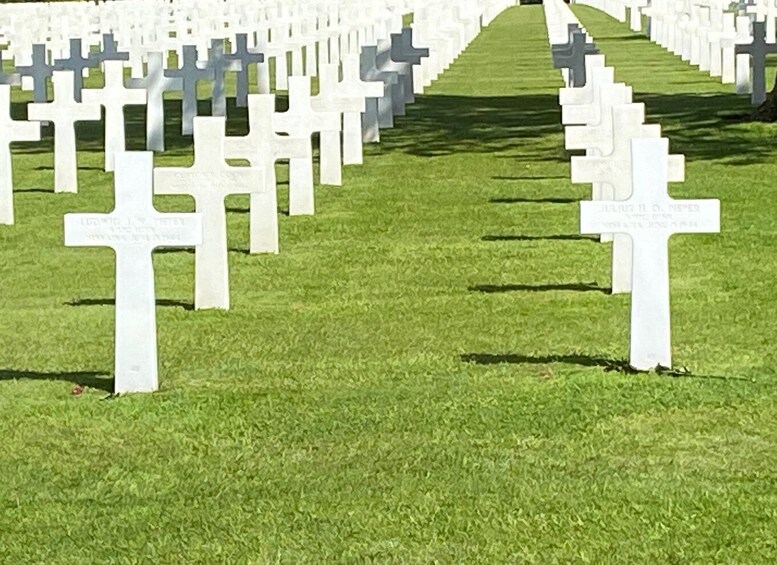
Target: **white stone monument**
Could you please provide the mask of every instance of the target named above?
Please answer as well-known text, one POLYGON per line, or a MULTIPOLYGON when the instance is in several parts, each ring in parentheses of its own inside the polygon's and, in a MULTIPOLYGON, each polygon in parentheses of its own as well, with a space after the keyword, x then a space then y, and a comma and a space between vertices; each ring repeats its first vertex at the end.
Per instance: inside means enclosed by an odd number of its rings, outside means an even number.
POLYGON ((339 85, 341 93, 346 96, 362 96, 365 100, 365 109, 359 113, 347 112, 343 115, 343 164, 348 165, 363 164, 363 142, 380 138, 377 114, 377 100, 384 95, 384 85, 382 81, 362 81, 360 67, 361 63, 359 55, 351 54, 345 54, 342 60, 342 78, 339 85), (364 114, 364 124, 362 119, 364 114))
POLYGON ((765 23, 757 21, 752 24, 753 31, 752 42, 748 45, 736 45, 735 49, 736 55, 749 55, 752 72, 752 88, 751 101, 754 106, 766 101, 766 58, 767 54, 777 53, 777 44, 770 44, 765 41, 765 23))
POLYGON ((189 195, 195 199, 196 211, 202 214, 203 230, 203 242, 195 249, 195 309, 230 309, 226 212, 224 199, 231 194, 248 194, 264 190, 265 171, 256 167, 234 167, 226 164, 224 152, 225 128, 226 119, 222 117, 196 117, 194 121, 194 163, 192 167, 155 168, 154 173, 154 189, 157 194, 178 195, 189 195))
POLYGON ((124 108, 128 105, 141 105, 146 104, 147 96, 145 89, 130 89, 125 87, 124 80, 124 63, 119 60, 106 60, 104 63, 105 83, 103 88, 95 89, 83 89, 82 94, 83 101, 88 104, 99 104, 105 108, 105 171, 114 171, 114 153, 125 150, 125 135, 124 108))
POLYGON ((250 94, 248 98, 249 133, 245 136, 225 138, 225 157, 229 159, 247 159, 252 166, 260 168, 265 172, 264 191, 250 193, 250 243, 249 248, 251 253, 279 253, 279 241, 277 207, 277 193, 275 163, 280 160, 294 158, 312 160, 312 150, 309 138, 275 134, 273 127, 273 118, 275 114, 275 96, 268 94, 250 94))
POLYGON ((32 47, 32 60, 30 65, 26 66, 17 66, 16 70, 22 78, 22 85, 23 89, 28 90, 27 83, 24 78, 29 77, 32 83, 31 90, 33 90, 33 102, 40 103, 46 102, 47 98, 47 84, 48 80, 52 75, 54 68, 48 61, 46 45, 42 44, 34 44, 32 47))
MULTIPOLYGON (((342 120, 344 113, 359 114, 366 109, 366 102, 363 96, 348 96, 343 94, 339 85, 339 67, 335 64, 323 64, 319 70, 319 94, 311 99, 311 106, 314 111, 323 113, 330 112, 338 115, 338 120, 342 120)), ((320 184, 325 185, 342 186, 342 150, 341 131, 330 130, 320 132, 320 184)))
POLYGON ((192 45, 184 45, 182 48, 182 56, 181 67, 177 69, 170 69, 165 72, 166 76, 174 78, 181 78, 183 82, 182 115, 182 135, 191 135, 193 132, 193 120, 197 113, 197 85, 199 81, 203 81, 212 80, 214 75, 212 69, 201 69, 198 65, 198 60, 197 47, 192 45))
MULTIPOLYGON (((340 122, 339 115, 330 112, 324 113, 314 111, 311 106, 310 85, 310 78, 305 76, 290 76, 289 80, 289 106, 288 111, 274 115, 273 126, 276 132, 286 133, 293 137, 308 138, 312 144, 312 135, 317 132, 340 130, 340 122)), ((291 158, 289 174, 289 215, 313 215, 315 210, 312 160, 305 158, 291 158)))
POLYGON ((145 89, 147 93, 146 122, 146 148, 151 151, 164 152, 165 119, 164 104, 164 92, 183 90, 183 79, 165 76, 163 61, 163 52, 149 52, 148 57, 147 75, 142 78, 129 78, 129 88, 136 88, 145 89))
POLYGON ((198 65, 201 70, 211 71, 212 75, 212 116, 226 116, 227 109, 226 102, 226 72, 239 72, 242 68, 242 62, 238 59, 231 59, 225 56, 223 39, 212 39, 207 62, 198 65))
POLYGON ((101 246, 111 247, 116 253, 115 344, 115 393, 152 392, 158 390, 158 370, 154 278, 152 251, 158 247, 182 247, 200 245, 202 238, 202 226, 199 214, 183 213, 160 213, 152 205, 152 175, 153 157, 151 152, 120 152, 115 155, 115 209, 109 214, 67 214, 64 221, 65 245, 86 247, 101 246))
POLYGON ((28 119, 44 122, 52 122, 54 126, 54 186, 55 192, 77 192, 78 187, 77 166, 77 151, 75 129, 75 123, 81 121, 99 121, 101 117, 101 108, 100 104, 79 103, 75 101, 73 84, 74 76, 74 71, 54 71, 52 79, 54 90, 54 100, 49 103, 33 103, 28 105, 28 119))
POLYGON ((585 234, 606 233, 627 234, 633 241, 633 287, 631 301, 631 340, 630 365, 639 370, 649 370, 659 366, 672 368, 668 240, 674 233, 716 233, 720 231, 720 204, 718 200, 673 200, 667 193, 669 160, 667 139, 632 139, 631 153, 633 176, 633 191, 627 200, 581 202, 581 232, 585 234))
POLYGON ((71 38, 69 42, 69 58, 55 60, 54 69, 57 70, 73 71, 73 98, 75 102, 81 102, 81 92, 83 88, 84 81, 83 80, 88 74, 89 69, 99 66, 99 62, 89 57, 84 57, 81 38, 71 38))
MULTIPOLYGON (((570 147, 578 147, 584 143, 586 148, 599 150, 600 156, 573 156, 571 160, 571 179, 573 183, 601 183, 611 187, 612 192, 602 191, 598 199, 605 200, 626 200, 631 193, 633 174, 631 152, 631 140, 637 138, 658 138, 661 134, 660 125, 644 125, 645 104, 623 104, 613 106, 611 112, 610 129, 595 127, 573 127, 567 128, 568 133, 567 140, 570 147)), ((631 240, 622 234, 615 234, 612 255, 612 294, 626 293, 631 291, 632 255, 631 240)), ((669 181, 674 182, 682 182, 685 177, 685 161, 683 155, 674 155, 669 158, 669 181)))
POLYGON ((226 55, 226 59, 240 61, 241 67, 236 76, 236 107, 247 107, 248 103, 249 85, 249 72, 251 66, 257 66, 257 73, 260 73, 260 66, 265 60, 264 55, 256 50, 248 48, 248 35, 245 33, 237 33, 235 40, 233 53, 226 55))
POLYGON ((10 144, 17 141, 40 141, 40 124, 33 122, 17 121, 10 118, 10 99, 11 85, 0 85, 0 224, 7 225, 14 224, 12 159, 10 144))

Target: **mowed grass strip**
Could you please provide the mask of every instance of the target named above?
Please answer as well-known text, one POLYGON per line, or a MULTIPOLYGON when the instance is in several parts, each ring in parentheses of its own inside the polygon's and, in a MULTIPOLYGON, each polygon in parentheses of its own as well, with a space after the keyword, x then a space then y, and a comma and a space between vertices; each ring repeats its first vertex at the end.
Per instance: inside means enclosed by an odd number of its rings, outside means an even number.
MULTIPOLYGON (((51 144, 19 144, 15 153, 17 226, 0 228, 2 338, 0 384, 0 561, 11 563, 236 563, 769 562, 775 560, 775 398, 770 289, 777 269, 768 255, 775 207, 771 192, 772 126, 723 123, 715 112, 742 110, 745 104, 646 42, 626 39, 625 28, 590 10, 579 12, 604 50, 672 140, 672 148, 688 154, 688 182, 671 187, 676 196, 722 198, 725 230, 720 236, 678 236, 671 244, 675 359, 697 377, 675 378, 606 371, 622 362, 628 351, 628 296, 609 296, 609 248, 578 234, 578 201, 590 188, 571 185, 557 102, 559 73, 552 69, 541 6, 512 8, 494 22, 377 146, 368 147, 365 166, 346 169, 344 188, 318 187, 315 218, 281 218, 281 255, 247 256, 247 199, 228 198, 233 311, 192 312, 193 256, 187 252, 156 255, 161 389, 158 394, 111 398, 114 264, 110 250, 63 248, 62 215, 70 211, 109 211, 113 201, 111 176, 103 174, 100 129, 85 124, 79 157, 81 194, 52 195, 51 144), (707 85, 704 98, 685 80, 707 85), (84 395, 71 395, 74 385, 87 385, 84 395), (660 80, 644 69, 662 68, 660 80)), ((175 136, 181 115, 170 101, 169 152, 156 158, 162 166, 191 163, 191 141, 175 136)), ((143 148, 143 112, 127 112, 130 149, 143 148)), ((190 210, 190 199, 168 198, 157 201, 162 210, 190 210)), ((234 110, 228 129, 245 132, 245 114, 234 110)))

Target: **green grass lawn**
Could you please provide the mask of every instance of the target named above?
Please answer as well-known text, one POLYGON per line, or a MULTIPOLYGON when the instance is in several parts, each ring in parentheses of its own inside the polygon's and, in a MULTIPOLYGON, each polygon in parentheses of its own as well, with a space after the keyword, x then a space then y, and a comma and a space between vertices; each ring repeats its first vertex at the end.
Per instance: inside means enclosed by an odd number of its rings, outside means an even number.
MULTIPOLYGON (((114 261, 110 249, 65 249, 61 216, 66 212, 111 210, 112 177, 102 172, 101 133, 92 125, 82 125, 80 195, 53 195, 52 143, 18 145, 15 152, 17 226, 0 228, 0 542, 0 564, 157 563, 769 563, 777 560, 777 386, 773 295, 777 247, 774 125, 738 123, 723 116, 747 111, 749 102, 592 9, 575 8, 622 80, 632 85, 651 122, 661 123, 674 151, 688 156, 687 183, 672 186, 673 196, 722 199, 723 234, 678 236, 671 242, 674 358, 694 376, 674 377, 618 372, 628 352, 629 298, 609 295, 609 247, 578 234, 578 200, 588 197, 589 186, 571 185, 557 98, 560 76, 552 69, 541 6, 512 8, 497 20, 367 155, 365 166, 346 169, 344 188, 318 188, 316 217, 281 217, 281 255, 248 256, 247 198, 228 199, 233 309, 229 312, 193 312, 193 254, 180 252, 156 254, 161 392, 156 394, 106 398, 112 386, 114 261), (70 394, 75 385, 87 385, 83 396, 70 394)), ((171 114, 167 153, 156 158, 159 165, 191 163, 190 140, 175 136, 180 116, 171 114)), ((128 112, 129 148, 143 148, 142 113, 128 112)), ((190 210, 191 199, 170 197, 157 201, 162 210, 190 210)), ((244 113, 234 112, 230 133, 245 131, 244 113)))

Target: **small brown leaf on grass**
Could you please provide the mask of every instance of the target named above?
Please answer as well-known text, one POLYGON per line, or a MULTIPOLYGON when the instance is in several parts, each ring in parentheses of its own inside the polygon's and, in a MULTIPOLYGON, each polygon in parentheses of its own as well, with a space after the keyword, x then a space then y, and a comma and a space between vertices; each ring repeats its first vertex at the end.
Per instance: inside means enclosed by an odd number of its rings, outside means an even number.
POLYGON ((83 387, 77 385, 71 390, 71 394, 74 396, 81 396, 84 392, 84 391, 83 387))

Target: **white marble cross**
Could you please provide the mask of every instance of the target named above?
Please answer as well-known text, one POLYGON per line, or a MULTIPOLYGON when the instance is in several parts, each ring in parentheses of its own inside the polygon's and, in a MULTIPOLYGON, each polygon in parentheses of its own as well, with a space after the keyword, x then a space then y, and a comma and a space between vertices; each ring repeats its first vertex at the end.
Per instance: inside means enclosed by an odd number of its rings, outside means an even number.
MULTIPOLYGON (((609 132, 608 128, 588 127, 568 127, 568 141, 572 147, 579 147, 585 143, 585 147, 597 149, 602 156, 572 156, 571 161, 571 179, 573 183, 605 183, 612 189, 612 193, 607 194, 603 191, 599 196, 599 200, 625 200, 631 193, 633 176, 630 141, 636 138, 658 138, 661 134, 660 125, 644 125, 645 104, 623 104, 612 107, 609 132)), ((632 287, 631 272, 632 255, 631 240, 621 234, 615 234, 612 253, 612 294, 631 292, 632 287)), ((683 155, 674 155, 669 158, 669 182, 680 182, 684 180, 685 162, 683 155)))
MULTIPOLYGON (((562 123, 582 123, 587 127, 566 127, 565 132, 566 149, 585 149, 587 157, 600 157, 611 152, 613 139, 612 110, 613 106, 630 102, 632 98, 632 89, 621 83, 613 83, 613 69, 608 67, 599 67, 591 70, 585 87, 560 89, 560 97, 571 90, 573 94, 584 92, 593 83, 590 93, 591 99, 590 103, 567 105, 562 106, 562 123), (587 137, 587 133, 593 133, 593 140, 587 137)), ((601 182, 592 182, 592 198, 595 200, 612 198, 613 189, 609 184, 601 182)), ((608 242, 613 240, 612 234, 602 234, 601 242, 608 242)))
POLYGON ((225 138, 225 157, 229 159, 247 159, 252 166, 260 168, 265 172, 264 191, 250 193, 250 253, 279 253, 278 219, 275 164, 278 160, 296 158, 312 161, 312 150, 309 137, 294 137, 287 135, 277 135, 273 129, 273 117, 275 113, 275 96, 268 94, 250 94, 248 98, 249 133, 245 136, 225 138))
POLYGON ((573 124, 579 124, 594 125, 600 122, 604 113, 605 117, 611 104, 610 98, 620 98, 624 92, 628 99, 618 103, 623 103, 631 101, 631 88, 619 83, 614 83, 614 69, 610 67, 595 67, 590 72, 591 78, 584 87, 560 89, 560 97, 564 96, 564 102, 562 106, 562 123, 566 125, 573 124), (578 96, 581 98, 590 96, 589 101, 577 103, 578 96), (575 92, 580 92, 571 100, 567 99, 575 92))
POLYGON ((226 116, 227 109, 226 104, 225 77, 227 72, 239 72, 242 68, 242 62, 238 59, 228 59, 224 53, 224 39, 212 39, 207 62, 199 64, 199 69, 210 71, 213 77, 212 96, 212 116, 226 116))
POLYGON ((361 53, 361 79, 367 81, 379 81, 384 83, 384 94, 376 100, 369 99, 367 110, 364 115, 364 142, 379 142, 379 128, 394 128, 392 94, 393 90, 392 86, 398 83, 400 75, 396 72, 380 70, 377 66, 378 45, 363 46, 361 53))
POLYGON ((75 129, 75 122, 82 121, 99 121, 101 117, 101 106, 97 104, 79 103, 75 101, 73 84, 74 78, 74 71, 54 71, 52 80, 54 89, 54 100, 49 103, 33 103, 28 105, 28 119, 44 122, 52 122, 54 126, 54 186, 55 192, 77 192, 78 187, 77 168, 77 153, 75 129))
POLYGON ((194 163, 192 167, 155 168, 154 173, 154 185, 156 194, 179 195, 190 195, 195 199, 196 211, 202 214, 203 228, 203 242, 195 249, 195 309, 229 309, 230 301, 225 197, 231 194, 250 194, 264 189, 265 171, 256 167, 234 167, 226 164, 224 152, 226 118, 222 117, 196 117, 194 121, 194 163))
POLYGON ((153 158, 151 152, 118 152, 115 157, 115 208, 110 214, 66 214, 64 219, 65 245, 85 247, 102 246, 111 247, 116 255, 115 334, 115 393, 152 392, 158 390, 158 371, 154 275, 152 256, 153 250, 158 247, 182 247, 200 245, 202 238, 201 215, 188 213, 160 213, 154 207, 152 201, 152 174, 153 158))
POLYGON ((34 122, 16 121, 11 118, 10 111, 11 85, 0 85, 0 224, 7 225, 14 225, 13 189, 12 158, 10 144, 17 141, 40 141, 40 124, 34 122))
POLYGON ((54 69, 57 70, 73 71, 73 97, 76 102, 82 102, 81 95, 84 83, 84 73, 90 68, 94 68, 99 66, 99 62, 92 58, 83 56, 82 49, 82 40, 79 38, 69 39, 69 46, 70 56, 66 59, 59 59, 54 61, 54 69))
POLYGON ((606 233, 624 233, 633 240, 633 288, 631 300, 631 330, 630 365, 639 370, 649 370, 659 366, 672 368, 668 240, 674 233, 716 233, 720 231, 720 204, 718 200, 673 200, 667 192, 669 161, 668 139, 632 139, 631 152, 633 179, 633 191, 627 200, 581 202, 581 232, 585 234, 606 233))
POLYGON ((125 136, 124 107, 128 105, 142 105, 146 103, 147 97, 145 89, 129 89, 124 86, 124 63, 119 60, 105 60, 104 64, 105 83, 103 88, 97 89, 85 89, 81 92, 84 103, 99 104, 105 108, 105 171, 114 171, 114 153, 125 150, 125 136))
POLYGON ((396 83, 392 84, 391 92, 392 112, 393 116, 406 116, 406 101, 409 96, 407 90, 411 90, 410 95, 412 95, 412 86, 408 88, 409 81, 412 79, 413 68, 411 64, 404 62, 398 62, 393 60, 391 56, 391 50, 392 44, 390 39, 379 39, 377 43, 376 59, 375 66, 382 72, 393 72, 397 74, 397 79, 396 83))
POLYGON ((200 69, 197 62, 198 56, 197 51, 197 47, 193 45, 184 45, 182 48, 182 61, 179 69, 170 69, 165 72, 166 76, 176 78, 181 78, 183 82, 182 115, 182 135, 191 135, 193 131, 193 120, 197 113, 197 82, 205 80, 213 80, 213 71, 210 69, 200 69))
POLYGON ((114 40, 114 34, 111 32, 102 34, 102 47, 100 51, 90 53, 89 58, 99 63, 104 63, 107 61, 129 61, 129 53, 127 52, 118 51, 118 42, 114 40))
MULTIPOLYGON (((17 66, 16 70, 22 78, 26 77, 30 77, 32 81, 33 101, 39 103, 47 102, 47 81, 51 77, 54 67, 48 64, 47 59, 47 49, 45 44, 34 44, 32 47, 32 58, 30 66, 17 66)), ((22 84, 24 89, 25 82, 23 80, 22 84)))
POLYGON ((429 58, 430 52, 428 48, 417 48, 413 46, 413 28, 409 27, 404 27, 400 34, 391 34, 391 59, 397 62, 403 62, 411 65, 411 71, 405 77, 406 84, 405 85, 406 103, 413 103, 415 100, 416 82, 415 76, 415 67, 420 66, 423 59, 429 58))
POLYGON ((164 76, 163 53, 159 52, 149 52, 148 57, 147 75, 143 78, 129 78, 129 88, 139 88, 147 90, 146 127, 146 146, 148 150, 160 152, 164 151, 165 118, 164 105, 164 93, 171 91, 181 91, 183 87, 183 79, 164 76))
POLYGON ((365 108, 360 112, 345 112, 343 116, 343 164, 348 165, 363 164, 363 146, 364 140, 362 114, 365 114, 364 122, 372 128, 367 137, 371 139, 376 137, 379 141, 379 130, 377 118, 377 100, 384 95, 384 85, 382 81, 362 81, 360 67, 361 63, 359 54, 345 54, 342 59, 342 78, 339 84, 340 91, 343 96, 358 96, 365 99, 365 108), (371 112, 370 116, 366 115, 371 112))
POLYGON ((735 51, 737 55, 742 55, 746 54, 750 56, 752 75, 752 89, 751 102, 755 105, 760 104, 766 100, 766 80, 765 76, 766 66, 766 55, 772 53, 777 53, 777 44, 768 44, 765 40, 765 23, 756 21, 752 25, 753 30, 752 43, 745 45, 735 45, 735 51))
MULTIPOLYGON (((614 78, 614 72, 611 70, 605 77, 602 72, 596 70, 605 68, 605 55, 586 55, 585 61, 587 72, 590 77, 582 87, 568 87, 559 89, 559 102, 562 107, 566 106, 581 105, 593 105, 596 85, 597 87, 603 83, 612 83, 614 78)), ((567 124, 573 123, 569 118, 565 122, 562 108, 562 123, 567 124)), ((577 123, 585 123, 585 119, 584 121, 577 123)))
MULTIPOLYGON (((319 73, 319 95, 311 99, 312 110, 319 112, 332 112, 338 114, 338 119, 346 113, 360 115, 366 108, 365 98, 359 95, 348 96, 343 94, 339 86, 339 67, 335 64, 325 64, 320 66, 319 73)), ((342 186, 342 144, 340 130, 321 131, 320 138, 320 184, 325 185, 342 186)))
POLYGON ((235 51, 233 53, 226 55, 226 59, 240 61, 241 67, 236 76, 236 107, 246 107, 248 104, 249 82, 249 71, 251 65, 258 65, 266 60, 264 55, 256 50, 248 48, 248 36, 244 33, 238 33, 235 38, 234 47, 235 51))
MULTIPOLYGON (((314 111, 311 106, 310 85, 310 78, 306 76, 290 76, 289 81, 289 106, 288 111, 274 115, 273 124, 275 131, 286 133, 294 137, 304 137, 312 142, 311 136, 316 132, 333 131, 340 131, 340 115, 329 112, 324 113, 314 111)), ((313 173, 312 160, 305 158, 291 158, 289 176, 289 215, 313 215, 315 208, 314 204, 313 173)))
POLYGON ((552 45, 552 55, 554 68, 561 69, 569 69, 570 73, 568 86, 575 87, 583 87, 586 83, 586 69, 585 54, 596 54, 596 50, 594 46, 586 42, 587 34, 580 29, 570 30, 570 39, 569 43, 560 45, 552 45))

